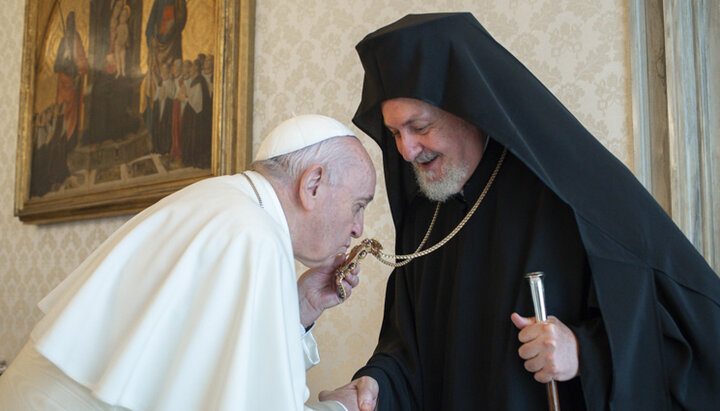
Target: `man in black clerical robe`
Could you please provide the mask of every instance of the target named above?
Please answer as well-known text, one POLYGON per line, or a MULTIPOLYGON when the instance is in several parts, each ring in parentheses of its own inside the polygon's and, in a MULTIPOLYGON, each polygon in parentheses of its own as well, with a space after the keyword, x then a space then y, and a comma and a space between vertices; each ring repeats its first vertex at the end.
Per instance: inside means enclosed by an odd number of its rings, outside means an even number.
POLYGON ((383 323, 375 353, 346 388, 357 389, 359 405, 372 396, 368 376, 379 386, 379 410, 547 410, 546 387, 534 379, 520 353, 519 331, 511 320, 511 312, 532 318, 533 308, 525 273, 544 270, 547 312, 572 331, 576 341, 577 373, 557 383, 562 410, 601 410, 720 409, 720 279, 628 169, 597 141, 577 120, 519 61, 497 43, 470 13, 449 14, 410 15, 367 36, 356 46, 365 71, 361 103, 352 121, 382 147, 387 190, 396 230, 396 254, 411 254, 417 249, 430 224, 436 204, 419 191, 413 171, 396 147, 397 131, 386 128, 383 107, 387 101, 403 98, 424 102, 462 119, 488 136, 481 159, 457 193, 443 202, 426 247, 439 242, 460 223, 483 191, 506 148, 507 152, 496 177, 474 215, 453 239, 437 250, 393 271, 388 282, 383 323))

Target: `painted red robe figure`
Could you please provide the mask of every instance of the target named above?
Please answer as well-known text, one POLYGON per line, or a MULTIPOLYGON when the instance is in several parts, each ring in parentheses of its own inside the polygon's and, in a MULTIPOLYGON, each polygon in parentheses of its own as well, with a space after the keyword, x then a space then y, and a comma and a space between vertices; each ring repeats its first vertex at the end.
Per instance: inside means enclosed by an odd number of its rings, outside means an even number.
POLYGON ((66 17, 64 35, 58 47, 57 54, 53 70, 58 74, 56 104, 63 107, 62 115, 64 119, 63 130, 66 140, 72 147, 77 140, 81 123, 83 87, 83 77, 88 71, 88 62, 82 42, 75 25, 75 13, 71 11, 66 17))

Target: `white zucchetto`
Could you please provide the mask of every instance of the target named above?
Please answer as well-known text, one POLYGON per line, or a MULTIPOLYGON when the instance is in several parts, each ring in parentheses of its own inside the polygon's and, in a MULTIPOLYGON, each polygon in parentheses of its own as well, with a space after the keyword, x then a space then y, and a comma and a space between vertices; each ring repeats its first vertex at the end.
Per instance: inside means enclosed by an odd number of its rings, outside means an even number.
POLYGON ((293 117, 281 123, 268 134, 262 141, 255 157, 254 161, 263 161, 281 155, 287 154, 313 145, 330 138, 344 136, 356 136, 347 126, 332 118, 320 115, 310 115, 302 115, 293 117))

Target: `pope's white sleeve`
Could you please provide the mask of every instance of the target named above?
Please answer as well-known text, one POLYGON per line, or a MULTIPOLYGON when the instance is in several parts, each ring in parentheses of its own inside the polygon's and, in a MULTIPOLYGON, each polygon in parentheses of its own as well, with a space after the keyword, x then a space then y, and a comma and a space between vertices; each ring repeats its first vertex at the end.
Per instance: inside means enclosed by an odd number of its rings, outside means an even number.
POLYGON ((320 362, 319 354, 317 344, 311 332, 312 328, 306 332, 304 328, 300 324, 302 339, 302 343, 304 358, 305 369, 306 371, 316 365, 320 362))
MULTIPOLYGON (((307 332, 300 324, 301 330, 303 351, 306 371, 316 365, 320 362, 319 354, 317 344, 311 331, 314 327, 314 323, 307 332)), ((339 402, 335 401, 324 401, 320 402, 305 403, 305 411, 348 411, 346 407, 339 402)), ((309 395, 309 391, 306 386, 306 399, 309 395)))

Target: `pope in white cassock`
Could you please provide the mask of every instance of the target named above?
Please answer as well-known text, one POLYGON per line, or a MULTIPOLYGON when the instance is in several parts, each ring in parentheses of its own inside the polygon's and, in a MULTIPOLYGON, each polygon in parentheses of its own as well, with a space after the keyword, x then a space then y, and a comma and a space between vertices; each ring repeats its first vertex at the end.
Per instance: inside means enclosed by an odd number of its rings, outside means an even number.
MULTIPOLYGON (((28 342, 0 380, 0 410, 303 410, 345 410, 339 402, 327 401, 304 405, 310 395, 305 383, 305 371, 320 360, 310 329, 323 310, 341 303, 335 288, 334 269, 342 263, 351 239, 361 236, 364 209, 374 196, 376 173, 367 152, 349 129, 331 118, 310 114, 287 120, 270 133, 261 144, 251 171, 202 180, 159 201, 124 224, 38 305, 45 314, 32 332, 28 342), (311 268, 296 281, 294 258, 311 268)), ((348 292, 359 283, 356 271, 342 282, 348 292)))

